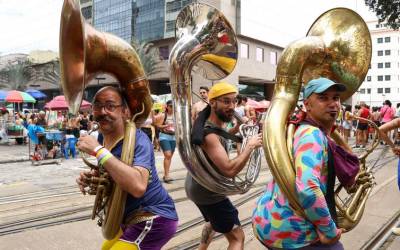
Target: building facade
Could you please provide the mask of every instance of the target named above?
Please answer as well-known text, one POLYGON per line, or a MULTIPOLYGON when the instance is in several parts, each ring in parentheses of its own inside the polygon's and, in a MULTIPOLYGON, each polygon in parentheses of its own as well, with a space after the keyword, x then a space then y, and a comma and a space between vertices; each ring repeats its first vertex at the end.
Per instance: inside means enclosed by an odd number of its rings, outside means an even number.
POLYGON ((87 23, 91 24, 93 23, 93 0, 80 0, 81 10, 81 12, 87 23))
POLYGON ((353 103, 357 103, 362 101, 371 106, 382 106, 383 100, 390 100, 393 104, 400 103, 400 30, 396 31, 388 28, 385 24, 380 24, 376 21, 367 22, 367 23, 371 33, 372 45, 372 56, 370 68, 364 81, 353 99, 353 103))
POLYGON ((130 42, 133 34, 133 10, 134 2, 131 0, 93 0, 93 17, 92 15, 93 22, 93 26, 98 30, 104 32, 108 32, 113 34, 129 42, 130 42))

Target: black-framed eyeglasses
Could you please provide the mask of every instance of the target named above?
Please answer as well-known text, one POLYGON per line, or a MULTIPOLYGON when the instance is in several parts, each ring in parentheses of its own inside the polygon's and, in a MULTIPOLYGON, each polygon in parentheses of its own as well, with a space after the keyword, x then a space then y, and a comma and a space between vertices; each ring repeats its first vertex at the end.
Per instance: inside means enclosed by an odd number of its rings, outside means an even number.
POLYGON ((238 99, 236 98, 231 99, 229 98, 217 98, 216 100, 221 102, 225 105, 229 105, 231 104, 236 105, 238 103, 238 99))
POLYGON ((104 108, 106 112, 111 112, 115 111, 118 107, 122 107, 124 105, 120 104, 119 105, 109 102, 107 102, 103 104, 101 103, 94 103, 93 106, 93 111, 98 112, 99 112, 104 108))

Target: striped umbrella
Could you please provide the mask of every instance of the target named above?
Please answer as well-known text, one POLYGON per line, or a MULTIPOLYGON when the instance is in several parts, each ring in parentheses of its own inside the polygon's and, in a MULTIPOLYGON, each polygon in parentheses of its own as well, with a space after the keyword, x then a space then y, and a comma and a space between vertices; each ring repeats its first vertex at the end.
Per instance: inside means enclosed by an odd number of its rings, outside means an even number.
POLYGON ((14 103, 35 103, 36 101, 32 96, 27 93, 19 91, 13 90, 8 92, 5 98, 5 102, 14 103))

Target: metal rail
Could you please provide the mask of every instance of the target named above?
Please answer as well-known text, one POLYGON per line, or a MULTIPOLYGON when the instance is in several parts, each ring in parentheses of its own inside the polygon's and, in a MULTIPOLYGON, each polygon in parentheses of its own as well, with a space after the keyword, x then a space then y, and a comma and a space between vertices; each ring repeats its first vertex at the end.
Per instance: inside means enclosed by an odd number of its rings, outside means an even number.
POLYGON ((387 223, 382 226, 374 235, 371 239, 364 244, 360 249, 363 250, 376 250, 380 248, 388 239, 392 234, 392 228, 398 226, 400 223, 400 210, 390 218, 387 223))

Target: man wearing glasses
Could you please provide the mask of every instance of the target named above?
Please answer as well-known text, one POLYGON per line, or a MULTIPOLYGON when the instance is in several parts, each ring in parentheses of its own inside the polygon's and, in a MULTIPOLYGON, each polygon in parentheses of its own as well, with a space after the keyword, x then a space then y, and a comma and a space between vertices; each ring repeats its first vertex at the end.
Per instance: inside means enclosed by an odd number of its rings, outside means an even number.
POLYGON ((208 87, 204 86, 202 86, 199 88, 199 92, 201 99, 201 100, 195 103, 192 108, 192 121, 194 121, 197 117, 198 113, 204 109, 207 105, 208 101, 208 94, 209 90, 208 87))
MULTIPOLYGON (((226 126, 228 122, 232 121, 237 100, 238 89, 229 83, 221 82, 214 85, 209 92, 209 97, 210 101, 206 108, 200 112, 195 122, 192 134, 192 141, 196 144, 200 145, 205 154, 218 170, 225 176, 231 178, 237 175, 245 166, 252 151, 263 144, 260 134, 249 139, 247 145, 237 157, 233 159, 229 159, 228 144, 228 139, 219 134, 205 132, 210 128, 220 129, 226 130, 226 126), (199 143, 193 141, 198 126, 203 127, 204 135, 199 143)), ((222 233, 227 238, 229 245, 228 249, 243 249, 244 239, 244 234, 238 216, 238 212, 226 195, 210 191, 194 180, 190 174, 188 174, 185 183, 185 187, 188 198, 194 202, 201 212, 207 223, 203 228, 201 239, 201 243, 199 249, 207 249, 215 232, 222 233)))
MULTIPOLYGON (((155 159, 152 145, 147 135, 139 129, 136 132, 136 138, 134 152, 134 158, 132 164, 126 164, 120 160, 124 136, 125 122, 132 115, 119 90, 113 87, 104 87, 98 91, 94 98, 93 109, 94 120, 98 122, 101 135, 98 142, 93 136, 84 135, 79 138, 77 146, 81 151, 96 156, 100 168, 104 168, 114 181, 128 194, 120 233, 114 239, 103 243, 102 249, 159 249, 171 239, 177 229, 178 219, 173 201, 159 181, 155 165, 155 159)), ((98 176, 98 171, 83 171, 77 179, 80 190, 85 194, 91 177, 98 176)))

